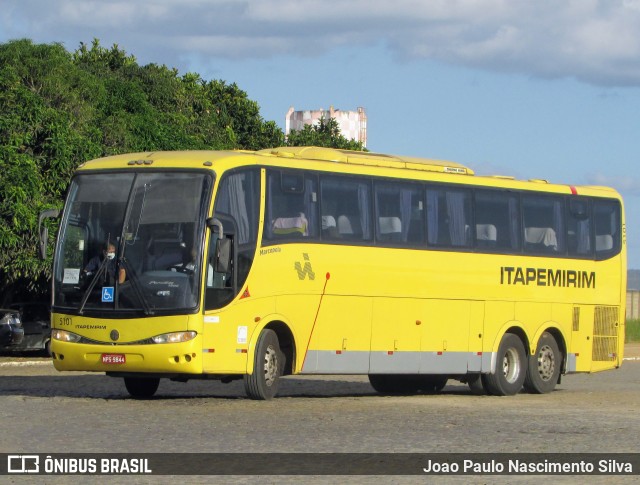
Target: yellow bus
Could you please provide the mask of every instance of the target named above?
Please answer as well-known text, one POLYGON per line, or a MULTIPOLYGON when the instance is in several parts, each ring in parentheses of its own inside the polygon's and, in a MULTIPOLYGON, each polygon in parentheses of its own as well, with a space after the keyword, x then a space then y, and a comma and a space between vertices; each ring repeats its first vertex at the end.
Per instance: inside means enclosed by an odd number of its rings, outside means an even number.
POLYGON ((597 371, 619 367, 623 357, 626 279, 626 244, 623 205, 619 194, 611 188, 552 184, 542 180, 521 181, 502 176, 477 176, 466 166, 442 161, 312 147, 285 147, 254 152, 240 151, 158 152, 120 155, 87 162, 78 169, 71 182, 60 225, 53 266, 52 349, 54 367, 61 371, 96 371, 123 378, 127 390, 135 399, 154 396, 161 378, 183 381, 194 378, 230 380, 243 379, 248 397, 268 400, 276 394, 281 376, 300 374, 367 374, 374 389, 382 393, 439 392, 451 378, 467 383, 473 392, 512 396, 523 389, 537 393, 551 392, 565 373, 597 371))

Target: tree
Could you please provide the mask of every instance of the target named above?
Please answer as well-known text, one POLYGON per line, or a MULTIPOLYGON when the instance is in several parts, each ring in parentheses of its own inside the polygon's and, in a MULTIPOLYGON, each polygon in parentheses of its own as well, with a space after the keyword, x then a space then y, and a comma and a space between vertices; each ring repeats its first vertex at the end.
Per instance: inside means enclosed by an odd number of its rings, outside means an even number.
MULTIPOLYGON (((220 80, 205 81, 196 73, 179 74, 177 70, 158 64, 139 65, 136 58, 115 45, 107 49, 96 39, 89 45, 83 43, 71 54, 60 44, 35 44, 26 39, 0 44, 0 200, 0 305, 7 304, 15 293, 25 290, 45 294, 49 286, 51 261, 43 262, 37 256, 37 226, 39 213, 45 209, 62 207, 65 192, 74 170, 86 160, 119 153, 186 149, 260 149, 284 145, 284 135, 276 123, 262 119, 258 104, 236 85, 220 80)), ((313 145, 362 150, 362 145, 341 135, 336 119, 329 119, 289 135, 288 145, 313 145)), ((52 240, 56 223, 48 222, 52 240)))
MULTIPOLYGON (((62 206, 64 195, 73 172, 84 161, 102 156, 127 152, 186 149, 259 149, 282 144, 285 136, 274 122, 261 119, 258 104, 236 85, 218 81, 204 81, 195 73, 180 75, 175 69, 153 64, 140 67, 135 58, 115 45, 106 49, 95 39, 90 46, 82 43, 74 53, 67 52, 61 44, 33 44, 29 39, 0 44, 0 211, 0 305, 10 301, 14 293, 26 289, 43 294, 48 290, 50 263, 37 258, 37 216, 43 209, 62 206)), ((55 235, 54 223, 49 231, 55 235)))
POLYGON ((361 142, 346 139, 341 133, 337 120, 333 118, 328 118, 322 117, 317 125, 305 125, 302 130, 292 130, 287 137, 287 146, 315 146, 362 151, 366 151, 361 142))

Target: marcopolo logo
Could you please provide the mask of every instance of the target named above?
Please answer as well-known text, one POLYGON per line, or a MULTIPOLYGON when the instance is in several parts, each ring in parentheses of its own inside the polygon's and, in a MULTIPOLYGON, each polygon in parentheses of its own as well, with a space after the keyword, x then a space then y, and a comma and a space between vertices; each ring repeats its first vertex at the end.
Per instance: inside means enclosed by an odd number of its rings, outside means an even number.
POLYGON ((20 474, 39 473, 40 469, 39 462, 39 455, 8 455, 7 460, 7 472, 11 474, 20 474))
POLYGON ((308 276, 310 280, 315 280, 315 273, 313 272, 309 256, 307 253, 303 253, 304 267, 301 262, 295 262, 295 266, 294 266, 300 280, 304 280, 308 276))

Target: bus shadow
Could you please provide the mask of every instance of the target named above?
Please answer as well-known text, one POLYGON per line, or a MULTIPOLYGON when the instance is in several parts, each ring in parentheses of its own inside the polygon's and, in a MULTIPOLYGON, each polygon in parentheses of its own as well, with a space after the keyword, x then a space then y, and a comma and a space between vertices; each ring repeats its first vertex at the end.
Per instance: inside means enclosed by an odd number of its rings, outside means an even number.
MULTIPOLYGON (((21 396, 45 398, 67 398, 117 400, 132 399, 126 390, 122 379, 109 377, 101 374, 93 375, 40 375, 36 376, 22 375, 0 376, 0 396, 21 396)), ((278 398, 306 399, 376 397, 401 397, 422 396, 426 397, 449 396, 484 397, 489 396, 473 396, 467 387, 462 385, 448 385, 441 393, 383 394, 377 393, 366 380, 360 381, 350 381, 330 379, 329 375, 327 379, 311 379, 287 377, 281 380, 278 398)), ((229 400, 248 399, 245 392, 243 381, 239 380, 226 384, 216 380, 191 380, 187 382, 177 382, 162 378, 157 394, 150 400, 187 400, 208 399, 229 400)))
MULTIPOLYGON (((25 376, 0 376, 0 398, 4 396, 20 396, 44 398, 58 398, 97 399, 116 400, 131 399, 121 379, 100 375, 71 375, 57 376, 53 375, 25 376)), ((224 384, 216 380, 191 380, 185 383, 162 379, 157 394, 150 400, 203 399, 247 399, 242 380, 224 384)), ((298 398, 362 397, 378 395, 367 382, 350 382, 327 380, 315 380, 311 383, 302 379, 282 379, 277 397, 298 398)))

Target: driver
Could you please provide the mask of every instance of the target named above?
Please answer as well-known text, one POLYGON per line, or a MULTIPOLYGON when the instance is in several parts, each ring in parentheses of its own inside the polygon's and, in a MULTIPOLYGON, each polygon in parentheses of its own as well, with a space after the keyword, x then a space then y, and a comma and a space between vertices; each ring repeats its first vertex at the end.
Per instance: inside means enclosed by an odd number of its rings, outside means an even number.
MULTIPOLYGON (((116 262, 115 258, 116 254, 116 249, 114 243, 108 243, 103 250, 101 255, 94 256, 88 263, 84 269, 84 273, 89 276, 100 268, 105 258, 108 260, 106 266, 106 274, 108 274, 111 281, 115 280, 116 266, 116 262)), ((126 276, 126 271, 121 267, 118 272, 118 281, 120 284, 124 283, 126 276)))

